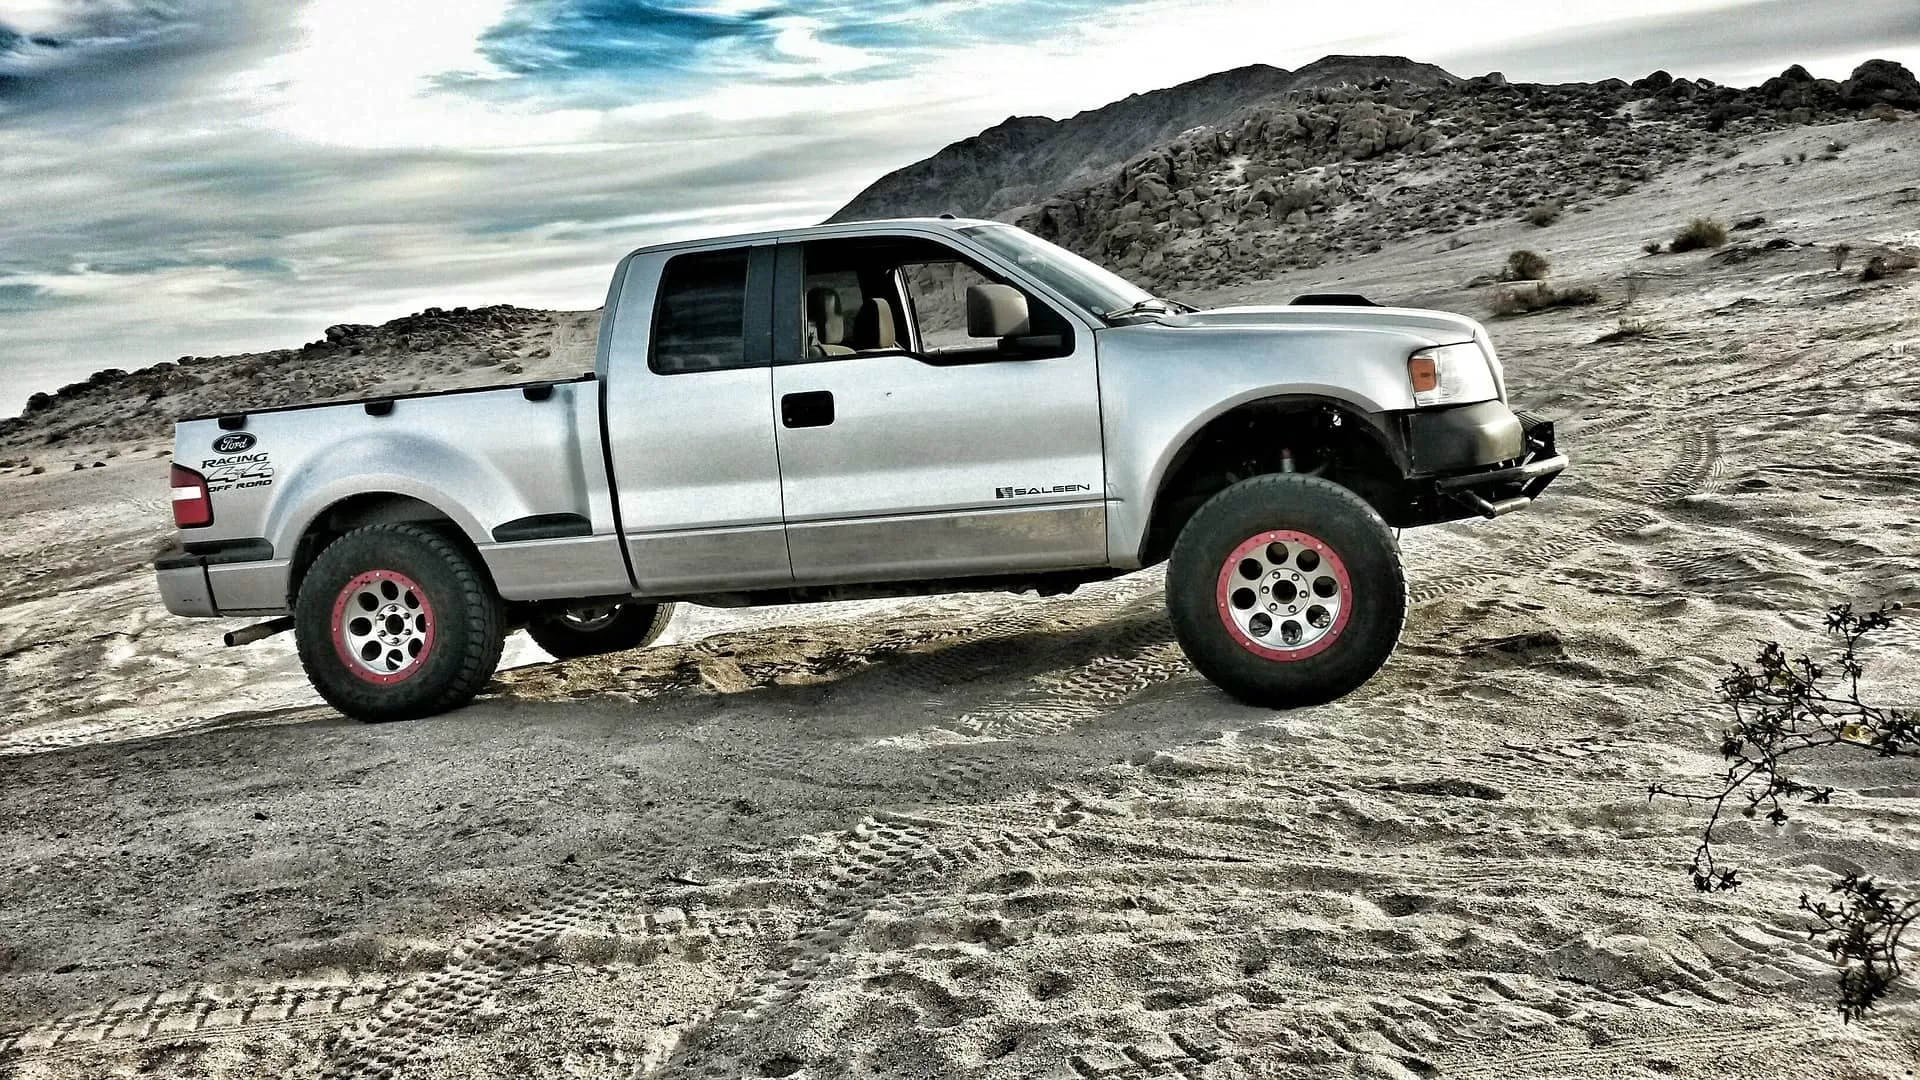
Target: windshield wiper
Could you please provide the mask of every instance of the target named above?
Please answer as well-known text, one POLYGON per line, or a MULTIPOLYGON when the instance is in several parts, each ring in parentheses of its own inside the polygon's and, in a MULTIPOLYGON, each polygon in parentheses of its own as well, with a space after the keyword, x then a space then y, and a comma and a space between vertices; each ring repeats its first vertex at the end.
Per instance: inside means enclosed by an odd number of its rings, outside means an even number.
POLYGON ((1159 297, 1148 297, 1125 308, 1102 313, 1101 317, 1108 320, 1146 313, 1152 305, 1157 305, 1169 313, 1175 312, 1178 307, 1185 306, 1159 297))

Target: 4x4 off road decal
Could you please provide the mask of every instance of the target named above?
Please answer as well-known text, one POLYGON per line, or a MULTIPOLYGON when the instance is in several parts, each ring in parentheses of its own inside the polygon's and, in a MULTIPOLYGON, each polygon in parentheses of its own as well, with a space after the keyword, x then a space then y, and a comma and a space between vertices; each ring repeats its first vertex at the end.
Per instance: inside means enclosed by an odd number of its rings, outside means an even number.
POLYGON ((243 454, 203 460, 199 469, 205 479, 210 493, 268 486, 273 482, 276 473, 266 452, 243 454))
POLYGON ((1086 492, 1092 492, 1091 484, 1069 484, 1046 487, 1034 487, 1014 486, 996 487, 995 499, 1009 499, 1028 496, 1086 492))

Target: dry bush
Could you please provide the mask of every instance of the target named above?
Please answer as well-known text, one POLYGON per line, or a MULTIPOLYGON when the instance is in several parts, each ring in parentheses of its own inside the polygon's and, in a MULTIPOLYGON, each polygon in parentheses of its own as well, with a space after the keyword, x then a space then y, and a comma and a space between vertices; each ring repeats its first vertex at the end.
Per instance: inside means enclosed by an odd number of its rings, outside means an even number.
POLYGON ((1515 250, 1509 254, 1505 267, 1499 276, 1500 281, 1536 281, 1544 279, 1550 270, 1550 262, 1545 258, 1532 250, 1515 250))
POLYGON ((1851 253, 1851 246, 1845 243, 1841 243, 1834 246, 1832 250, 1833 263, 1835 272, 1843 270, 1846 262, 1851 253))
POLYGON ((1695 218, 1673 238, 1668 248, 1675 253, 1720 247, 1726 243, 1728 236, 1727 229, 1716 220, 1709 218, 1695 218))
POLYGON ((1596 343, 1611 343, 1641 337, 1651 332, 1649 325, 1638 318, 1621 317, 1615 329, 1603 334, 1596 339, 1596 343))
POLYGON ((1599 302, 1600 296, 1597 290, 1589 286, 1573 286, 1558 288, 1543 282, 1498 290, 1489 302, 1493 315, 1509 316, 1558 307, 1588 306, 1599 302))
POLYGON ((1544 227, 1552 224, 1559 219, 1564 209, 1561 203, 1556 200, 1550 200, 1535 205, 1526 212, 1525 220, 1537 227, 1544 227))
MULTIPOLYGON (((1779 826, 1789 821, 1788 806, 1797 801, 1816 806, 1831 804, 1836 789, 1802 782, 1788 774, 1788 760, 1847 751, 1886 757, 1920 757, 1920 714, 1868 703, 1861 696, 1860 641, 1890 625, 1898 604, 1863 614, 1844 603, 1829 610, 1825 629, 1841 640, 1841 654, 1829 664, 1805 655, 1790 657, 1778 643, 1764 643, 1753 666, 1739 665, 1721 683, 1721 697, 1732 715, 1719 747, 1729 766, 1707 790, 1682 790, 1659 784, 1649 786, 1649 797, 1669 797, 1711 808, 1688 872, 1698 891, 1732 890, 1742 884, 1738 871, 1716 861, 1716 829, 1730 812, 1779 826)), ((1906 932, 1920 916, 1920 899, 1898 897, 1859 872, 1849 872, 1830 887, 1831 901, 1802 894, 1800 908, 1816 921, 1808 931, 1840 966, 1839 1005, 1844 1017, 1855 1020, 1874 1007, 1901 977, 1906 932)))
POLYGON ((1913 256, 1898 252, 1871 257, 1860 273, 1860 280, 1867 282, 1877 281, 1894 274, 1911 270, 1920 265, 1920 260, 1916 260, 1913 256))

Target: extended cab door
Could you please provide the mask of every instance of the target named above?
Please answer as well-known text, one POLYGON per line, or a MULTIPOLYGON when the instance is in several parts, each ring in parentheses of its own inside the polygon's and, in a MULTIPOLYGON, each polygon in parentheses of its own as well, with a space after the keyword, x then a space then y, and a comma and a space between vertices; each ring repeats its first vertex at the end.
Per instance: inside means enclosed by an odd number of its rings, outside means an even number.
POLYGON ((637 254, 623 269, 603 357, 605 427, 621 526, 639 594, 659 596, 711 589, 736 590, 790 585, 792 578, 784 533, 772 403, 770 335, 774 247, 637 254))
POLYGON ((1093 334, 1027 290, 1033 334, 1010 340, 969 338, 965 303, 969 284, 1012 284, 974 256, 929 236, 875 235, 782 244, 775 284, 774 394, 788 545, 798 584, 906 580, 1101 566, 1106 563, 1104 464, 1093 334))

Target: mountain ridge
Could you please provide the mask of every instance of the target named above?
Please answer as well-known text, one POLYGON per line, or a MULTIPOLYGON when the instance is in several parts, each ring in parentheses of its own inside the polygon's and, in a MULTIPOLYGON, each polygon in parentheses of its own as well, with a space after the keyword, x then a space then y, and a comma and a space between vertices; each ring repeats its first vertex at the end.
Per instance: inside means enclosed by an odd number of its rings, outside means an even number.
POLYGON ((1073 184, 1094 180, 1139 152, 1168 141, 1193 128, 1219 122, 1252 105, 1291 91, 1368 83, 1383 78, 1428 86, 1458 83, 1459 79, 1441 68, 1402 57, 1333 54, 1292 71, 1260 63, 1229 69, 1162 89, 1138 93, 1060 120, 1037 116, 1014 116, 881 177, 828 219, 832 222, 965 211, 971 215, 990 216, 1026 205, 1073 184))

